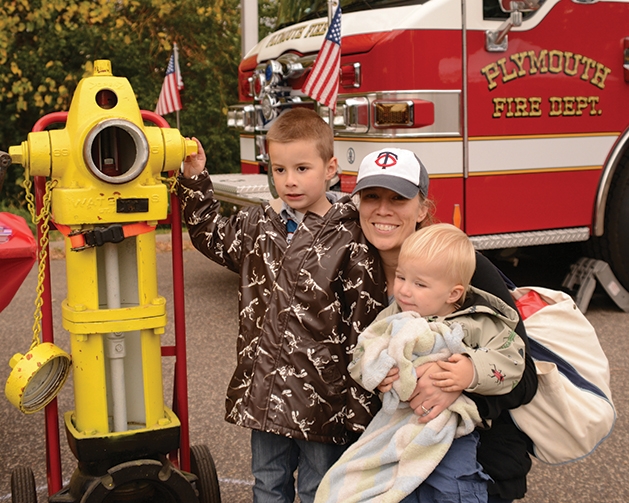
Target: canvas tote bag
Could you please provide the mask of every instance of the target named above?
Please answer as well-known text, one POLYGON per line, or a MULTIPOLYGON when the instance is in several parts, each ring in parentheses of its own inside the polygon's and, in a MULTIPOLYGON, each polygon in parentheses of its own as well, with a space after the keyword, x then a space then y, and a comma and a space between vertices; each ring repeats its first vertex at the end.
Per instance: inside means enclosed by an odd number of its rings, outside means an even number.
POLYGON ((600 345, 595 330, 578 308, 572 298, 564 292, 538 287, 522 287, 516 289, 512 294, 521 313, 530 343, 530 353, 535 362, 538 378, 538 391, 531 402, 510 411, 515 424, 530 437, 534 445, 534 456, 547 464, 560 464, 580 459, 592 452, 611 432, 616 416, 610 389, 610 374, 608 361, 600 345))

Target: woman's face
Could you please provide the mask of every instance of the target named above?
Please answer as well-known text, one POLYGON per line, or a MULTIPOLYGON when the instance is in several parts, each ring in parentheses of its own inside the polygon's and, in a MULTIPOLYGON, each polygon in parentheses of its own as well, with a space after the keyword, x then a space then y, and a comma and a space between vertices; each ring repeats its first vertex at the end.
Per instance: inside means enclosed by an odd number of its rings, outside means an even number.
POLYGON ((381 252, 389 252, 394 251, 398 252, 404 240, 416 230, 417 223, 423 221, 427 214, 428 209, 423 203, 419 195, 412 199, 406 199, 395 192, 384 188, 369 188, 360 191, 360 203, 359 210, 361 227, 367 239, 381 252))

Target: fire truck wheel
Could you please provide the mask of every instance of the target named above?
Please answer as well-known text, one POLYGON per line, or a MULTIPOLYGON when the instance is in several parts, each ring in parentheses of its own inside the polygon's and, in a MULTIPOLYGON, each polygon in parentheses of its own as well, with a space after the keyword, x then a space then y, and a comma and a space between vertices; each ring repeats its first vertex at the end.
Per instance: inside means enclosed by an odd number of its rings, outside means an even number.
POLYGON ((17 467, 12 471, 11 478, 11 487, 12 503, 37 503, 37 497, 34 474, 30 468, 24 467, 17 467))
POLYGON ((193 445, 190 449, 191 472, 198 477, 197 485, 197 489, 199 493, 199 503, 221 503, 220 489, 215 465, 209 449, 206 445, 193 445))
POLYGON ((605 214, 605 228, 604 235, 600 238, 595 240, 594 244, 598 255, 609 264, 616 277, 625 289, 629 289, 629 262, 627 258, 629 254, 629 152, 621 160, 611 183, 605 214))

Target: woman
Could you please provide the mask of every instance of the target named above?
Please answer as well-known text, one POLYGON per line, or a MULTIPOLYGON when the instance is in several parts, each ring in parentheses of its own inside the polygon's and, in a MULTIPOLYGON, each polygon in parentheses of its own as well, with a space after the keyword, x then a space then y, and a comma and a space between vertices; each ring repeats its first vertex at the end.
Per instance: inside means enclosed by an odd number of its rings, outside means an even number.
MULTIPOLYGON (((361 227, 369 242, 378 250, 384 267, 389 295, 391 298, 400 247, 404 240, 418 228, 431 222, 431 203, 428 199, 428 174, 420 160, 408 150, 389 148, 372 153, 365 157, 359 169, 356 188, 353 193, 359 195, 359 210, 361 227)), ((478 429, 478 436, 457 438, 441 464, 447 466, 447 473, 464 483, 483 483, 483 476, 470 467, 456 462, 465 456, 457 456, 457 452, 465 453, 476 446, 476 439, 480 438, 477 453, 478 461, 493 481, 487 482, 488 503, 507 503, 523 497, 526 491, 526 476, 532 464, 527 452, 528 439, 514 424, 507 411, 529 402, 537 390, 537 379, 534 364, 528 353, 528 340, 521 320, 516 330, 525 343, 527 350, 524 374, 519 384, 508 395, 486 396, 466 393, 477 405, 480 415, 490 428, 478 429)), ((429 364, 418 369, 418 384, 409 405, 422 417, 421 422, 428 422, 455 401, 461 392, 444 392, 432 384, 430 376, 435 364, 429 364)), ((477 252, 477 263, 472 285, 500 297, 511 306, 515 306, 501 274, 487 258, 477 252)), ((431 475, 408 501, 449 501, 450 491, 456 492, 455 488, 442 490, 444 480, 431 480, 431 475)), ((393 370, 382 384, 381 391, 388 390, 398 375, 393 370)), ((467 491, 462 487, 458 487, 461 496, 467 491)))

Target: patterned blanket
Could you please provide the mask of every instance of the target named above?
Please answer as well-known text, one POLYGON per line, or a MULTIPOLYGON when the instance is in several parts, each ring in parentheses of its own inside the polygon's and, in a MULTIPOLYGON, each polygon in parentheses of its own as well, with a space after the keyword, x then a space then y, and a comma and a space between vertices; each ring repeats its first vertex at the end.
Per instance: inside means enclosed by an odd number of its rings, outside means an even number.
POLYGON ((445 455, 453 439, 471 433, 481 420, 473 402, 462 395, 447 409, 426 424, 418 423, 419 418, 406 402, 416 387, 415 367, 431 361, 444 360, 454 353, 461 353, 464 348, 462 342, 463 332, 460 325, 454 323, 451 328, 442 323, 428 322, 412 311, 390 316, 373 324, 360 335, 350 368, 351 376, 369 390, 374 390, 394 365, 400 369, 400 377, 383 397, 383 406, 356 443, 352 445, 325 475, 316 494, 315 503, 364 503, 369 502, 396 503, 415 490, 430 474, 445 455))

